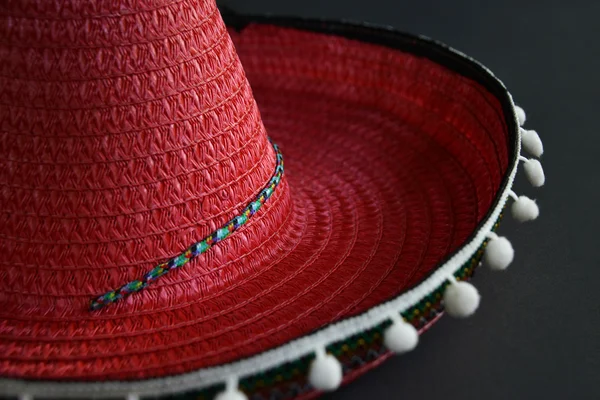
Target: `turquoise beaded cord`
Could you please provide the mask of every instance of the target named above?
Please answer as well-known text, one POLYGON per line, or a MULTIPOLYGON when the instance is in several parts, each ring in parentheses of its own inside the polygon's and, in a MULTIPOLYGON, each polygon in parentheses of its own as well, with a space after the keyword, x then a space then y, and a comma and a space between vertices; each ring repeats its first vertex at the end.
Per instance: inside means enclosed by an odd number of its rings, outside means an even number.
POLYGON ((180 268, 201 254, 205 253, 215 244, 222 241, 228 237, 239 228, 247 223, 249 219, 253 216, 272 195, 281 181, 284 171, 284 167, 283 156, 276 144, 272 143, 274 149, 276 154, 276 167, 273 175, 266 186, 262 189, 255 199, 246 206, 240 214, 236 216, 202 240, 193 244, 182 253, 158 265, 148 272, 140 279, 129 282, 117 289, 108 292, 92 300, 90 304, 90 310, 95 311, 120 300, 147 287, 150 283, 167 274, 169 271, 180 268))

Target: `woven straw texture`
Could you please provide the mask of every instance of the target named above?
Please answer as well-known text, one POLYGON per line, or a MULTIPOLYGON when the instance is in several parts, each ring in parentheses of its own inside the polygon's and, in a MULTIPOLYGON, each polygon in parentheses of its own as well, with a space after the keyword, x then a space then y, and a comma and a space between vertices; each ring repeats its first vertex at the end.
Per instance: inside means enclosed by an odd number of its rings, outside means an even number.
POLYGON ((424 58, 342 38, 270 26, 249 25, 242 33, 227 31, 213 1, 30 1, 2 2, 0 12, 0 253, 0 374, 8 377, 81 380, 138 379, 176 374, 235 360, 280 345, 329 323, 363 311, 417 284, 465 241, 490 208, 508 165, 507 130, 499 102, 480 85, 424 58), (98 312, 88 311, 89 300, 141 276, 161 261, 176 255, 239 213, 271 179, 276 158, 265 132, 279 144, 286 160, 286 175, 270 200, 244 227, 183 268, 168 274, 146 289, 98 312))

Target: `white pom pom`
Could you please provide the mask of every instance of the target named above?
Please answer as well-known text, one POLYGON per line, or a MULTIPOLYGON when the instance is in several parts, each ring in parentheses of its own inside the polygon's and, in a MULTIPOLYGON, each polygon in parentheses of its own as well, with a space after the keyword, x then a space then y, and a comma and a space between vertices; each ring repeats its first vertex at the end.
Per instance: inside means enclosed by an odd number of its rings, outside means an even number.
POLYGON ((413 350, 418 343, 419 337, 418 332, 413 325, 404 321, 400 318, 394 318, 394 321, 392 325, 385 330, 384 335, 384 343, 387 348, 397 354, 401 354, 413 350))
POLYGON ((524 169, 530 183, 535 187, 540 187, 544 185, 545 181, 545 175, 542 167, 540 161, 533 159, 529 159, 524 164, 524 169))
POLYGON ((531 154, 536 157, 540 157, 543 153, 543 144, 538 134, 535 130, 526 130, 521 128, 521 142, 524 149, 531 154))
POLYGON ((514 258, 514 250, 509 240, 504 237, 497 237, 497 236, 489 241, 486 247, 484 255, 485 260, 490 269, 495 270, 504 270, 511 264, 514 258))
POLYGON ((226 390, 219 393, 215 396, 215 400, 247 400, 247 396, 241 391, 238 389, 226 389, 226 390))
POLYGON ((515 111, 517 118, 519 126, 525 125, 524 124, 526 120, 526 114, 523 108, 520 107, 515 105, 515 111))
POLYGON ((480 302, 480 296, 476 288, 468 282, 460 281, 452 283, 446 287, 443 298, 444 302, 445 310, 450 316, 462 318, 472 315, 478 307, 480 302))
POLYGON ((539 215, 539 208, 535 201, 525 196, 519 196, 512 205, 511 209, 512 215, 517 221, 522 222, 528 221, 536 219, 539 215))
POLYGON ((341 384, 343 375, 342 372, 342 367, 338 360, 333 356, 329 354, 325 354, 324 351, 317 351, 317 357, 312 362, 309 372, 308 379, 310 384, 317 390, 330 391, 337 389, 341 384))

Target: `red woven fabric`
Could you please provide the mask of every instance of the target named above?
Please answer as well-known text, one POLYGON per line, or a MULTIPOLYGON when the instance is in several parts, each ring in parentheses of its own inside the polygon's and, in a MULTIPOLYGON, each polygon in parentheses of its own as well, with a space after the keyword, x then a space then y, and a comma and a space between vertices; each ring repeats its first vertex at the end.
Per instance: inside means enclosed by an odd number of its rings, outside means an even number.
POLYGON ((508 164, 506 128, 499 102, 479 85, 428 60, 394 50, 340 38, 270 26, 250 26, 229 38, 213 1, 31 1, 0 4, 0 266, 0 375, 13 377, 79 380, 134 379, 170 375, 228 362, 279 345, 333 321, 361 312, 417 284, 442 260, 465 241, 492 204, 508 164), (159 262, 178 253, 237 214, 269 180, 276 162, 266 132, 281 146, 286 162, 286 176, 274 195, 247 225, 181 270, 174 271, 146 289, 96 314, 87 311, 88 300, 140 276, 159 262), (237 49, 261 110, 266 131, 233 44, 237 49))

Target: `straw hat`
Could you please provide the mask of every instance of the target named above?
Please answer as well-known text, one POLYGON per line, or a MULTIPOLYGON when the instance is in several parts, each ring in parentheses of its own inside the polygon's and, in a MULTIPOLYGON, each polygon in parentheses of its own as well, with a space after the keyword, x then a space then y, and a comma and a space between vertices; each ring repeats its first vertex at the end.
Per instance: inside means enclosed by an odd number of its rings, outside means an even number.
POLYGON ((510 242, 495 232, 506 203, 518 220, 535 219, 539 213, 535 201, 510 191, 516 172, 522 168, 536 187, 545 181, 539 161, 521 156, 522 147, 535 157, 544 150, 536 132, 520 128, 526 117, 499 80, 477 62, 436 42, 387 29, 333 22, 232 16, 228 30, 213 0, 12 1, 0 4, 0 352, 0 394, 22 398, 170 398, 269 399, 298 396, 306 398, 349 381, 393 354, 413 350, 420 334, 444 313, 463 318, 475 312, 481 297, 468 280, 482 260, 494 269, 505 269, 514 257, 510 242))

